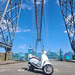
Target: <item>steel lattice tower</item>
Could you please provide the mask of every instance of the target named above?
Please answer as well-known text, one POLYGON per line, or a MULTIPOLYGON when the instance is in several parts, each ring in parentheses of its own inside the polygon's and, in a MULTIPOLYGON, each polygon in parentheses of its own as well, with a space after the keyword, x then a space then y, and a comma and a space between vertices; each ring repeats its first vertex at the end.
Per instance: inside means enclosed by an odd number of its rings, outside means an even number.
POLYGON ((70 42, 72 48, 75 53, 75 0, 59 0, 60 5, 63 16, 63 17, 65 24, 68 35, 70 42))
POLYGON ((35 12, 36 22, 37 34, 36 45, 35 50, 37 50, 37 46, 38 42, 42 41, 41 36, 42 26, 42 22, 43 10, 43 6, 44 0, 34 0, 35 8, 35 12))
POLYGON ((11 51, 11 47, 12 48, 15 35, 17 26, 20 13, 21 8, 22 0, 0 0, 0 47, 6 48, 4 49, 7 51, 11 51))

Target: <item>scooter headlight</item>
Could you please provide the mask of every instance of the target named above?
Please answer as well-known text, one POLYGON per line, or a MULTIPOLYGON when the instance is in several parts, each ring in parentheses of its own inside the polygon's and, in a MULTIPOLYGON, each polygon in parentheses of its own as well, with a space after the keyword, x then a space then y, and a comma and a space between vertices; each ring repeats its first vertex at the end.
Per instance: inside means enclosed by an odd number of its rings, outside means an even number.
POLYGON ((30 54, 29 53, 28 58, 32 58, 32 56, 34 55, 30 54))

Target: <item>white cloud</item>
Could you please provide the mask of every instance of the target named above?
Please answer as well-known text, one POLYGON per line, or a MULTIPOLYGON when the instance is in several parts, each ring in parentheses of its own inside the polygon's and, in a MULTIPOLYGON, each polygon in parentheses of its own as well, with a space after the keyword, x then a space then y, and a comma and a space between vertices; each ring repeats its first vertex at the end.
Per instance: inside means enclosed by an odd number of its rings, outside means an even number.
POLYGON ((32 10, 33 6, 33 0, 25 0, 22 5, 22 9, 25 10, 25 9, 30 10, 32 10))
POLYGON ((25 30, 23 30, 23 32, 28 32, 25 30))
MULTIPOLYGON (((73 35, 74 31, 71 32, 68 28, 68 32, 71 38, 72 36, 73 38, 74 33, 73 35), (73 32, 73 33, 72 34, 72 32, 73 32)), ((67 31, 64 31, 64 33, 67 33, 67 31)))
POLYGON ((32 31, 29 29, 27 29, 27 31, 32 31))
MULTIPOLYGON (((15 28, 14 26, 12 29, 11 24, 11 22, 7 20, 7 21, 6 23, 6 19, 5 21, 4 19, 1 25, 1 29, 4 31, 6 28, 7 30, 7 24, 9 25, 9 31, 12 32, 15 28)), ((19 27, 18 26, 16 31, 17 33, 24 32, 30 32, 32 30, 30 29, 23 29, 19 27)))
POLYGON ((59 0, 56 0, 56 2, 59 6, 59 0))
POLYGON ((19 48, 21 49, 25 49, 26 48, 26 44, 22 44, 24 45, 20 45, 19 48))
POLYGON ((23 10, 27 9, 29 10, 33 9, 31 8, 33 7, 25 3, 23 3, 21 7, 22 7, 23 10))
POLYGON ((47 4, 45 3, 49 0, 44 0, 44 4, 47 4))
POLYGON ((0 0, 0 2, 4 2, 6 0, 0 0))
POLYGON ((16 31, 17 33, 24 32, 30 32, 32 30, 30 29, 23 29, 19 27, 18 26, 16 31))
POLYGON ((64 31, 64 33, 67 33, 67 31, 64 31))
MULTIPOLYGON (((47 1, 49 0, 44 0, 44 5, 47 1)), ((34 3, 34 0, 31 0, 31 4, 32 3, 34 3)), ((38 3, 39 4, 40 4, 39 0, 38 3)), ((30 1, 26 0, 29 2, 30 2, 30 1)))
POLYGON ((32 30, 30 29, 27 29, 23 30, 23 32, 30 32, 32 30))
POLYGON ((37 1, 39 2, 36 2, 37 5, 41 4, 41 2, 37 1))
MULTIPOLYGON (((72 17, 72 15, 70 15, 65 19, 66 25, 69 26, 67 27, 71 29, 68 29, 68 32, 71 38, 72 37, 74 36, 74 30, 75 32, 74 25, 75 17, 73 22, 72 19, 73 21, 73 16, 75 16, 75 13, 72 17)), ((66 34, 66 31, 65 32, 66 34)))
MULTIPOLYGON (((45 3, 49 0, 44 0, 44 4, 47 4, 45 3)), ((36 2, 37 5, 42 3, 38 1, 39 2, 36 2)), ((31 2, 34 3, 34 2, 35 1, 31 2)))
POLYGON ((22 29, 20 28, 18 26, 16 31, 17 33, 22 32, 22 29))
MULTIPOLYGON (((73 28, 74 26, 74 22, 72 21, 73 17, 74 16, 75 16, 75 12, 73 16, 71 15, 70 15, 65 19, 66 23, 66 24, 70 26, 70 24, 73 28)), ((74 19, 75 22, 75 17, 74 19)))
POLYGON ((2 24, 1 22, 1 27, 2 31, 7 32, 6 28, 7 30, 7 24, 9 26, 9 30, 11 33, 14 29, 15 31, 15 27, 12 28, 11 22, 7 20, 7 21, 3 19, 2 24))
MULTIPOLYGON (((23 2, 22 7, 23 10, 28 9, 28 10, 32 10, 33 9, 34 1, 35 0, 26 0, 26 2, 23 2)), ((44 0, 44 4, 47 4, 45 3, 49 0, 44 0)), ((36 4, 38 4, 36 5, 40 4, 39 0, 36 4)))

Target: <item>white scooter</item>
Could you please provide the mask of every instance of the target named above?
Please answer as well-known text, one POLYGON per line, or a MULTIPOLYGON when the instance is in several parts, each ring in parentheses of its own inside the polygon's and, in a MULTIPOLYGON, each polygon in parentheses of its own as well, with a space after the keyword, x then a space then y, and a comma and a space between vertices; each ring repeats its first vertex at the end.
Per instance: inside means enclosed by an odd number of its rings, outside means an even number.
POLYGON ((52 75, 54 70, 53 71, 53 66, 52 65, 49 61, 48 57, 46 55, 46 51, 43 50, 42 52, 41 61, 40 61, 37 59, 32 57, 32 54, 30 54, 28 55, 29 59, 28 66, 29 66, 29 70, 31 70, 31 71, 35 69, 38 69, 43 70, 44 74, 47 75, 52 75))

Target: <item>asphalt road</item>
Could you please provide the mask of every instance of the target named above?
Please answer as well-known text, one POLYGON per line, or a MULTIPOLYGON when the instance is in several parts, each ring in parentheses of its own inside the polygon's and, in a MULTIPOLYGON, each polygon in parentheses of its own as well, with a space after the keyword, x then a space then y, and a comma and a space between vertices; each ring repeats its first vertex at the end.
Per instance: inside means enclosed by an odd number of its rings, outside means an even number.
MULTIPOLYGON (((15 64, 1 65, 0 68, 0 75, 43 75, 43 72, 39 70, 36 70, 33 72, 28 71, 27 63, 17 63, 15 64)), ((69 62, 53 61, 51 61, 52 65, 53 63, 54 71, 53 75, 75 75, 75 63, 69 62)))

